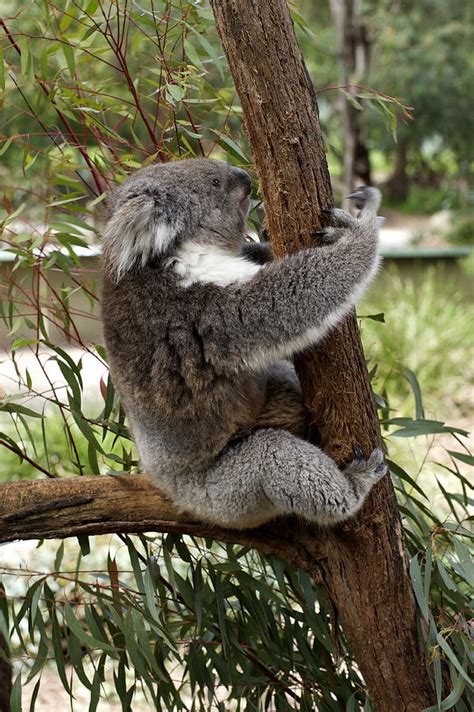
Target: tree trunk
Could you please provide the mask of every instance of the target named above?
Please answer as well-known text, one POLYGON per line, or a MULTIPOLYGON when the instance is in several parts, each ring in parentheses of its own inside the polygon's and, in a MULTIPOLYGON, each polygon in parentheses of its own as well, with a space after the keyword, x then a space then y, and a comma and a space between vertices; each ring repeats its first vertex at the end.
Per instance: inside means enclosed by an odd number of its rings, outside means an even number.
MULTIPOLYGON (((297 44, 286 0, 211 0, 217 25, 241 102, 245 122, 260 179, 269 231, 277 257, 315 243, 312 236, 319 227, 321 210, 332 205, 331 186, 323 148, 315 95, 297 44)), ((415 603, 404 555, 401 523, 392 485, 388 477, 377 486, 360 516, 339 529, 325 532, 326 557, 318 561, 326 586, 342 617, 344 628, 376 708, 382 712, 419 712, 434 700, 417 635, 415 603)), ((381 442, 376 411, 355 317, 353 313, 318 348, 298 357, 296 364, 313 424, 327 453, 342 462, 351 458, 354 444, 359 443, 367 453, 381 442)), ((313 538, 308 533, 303 545, 311 552, 313 538)), ((316 556, 320 557, 321 541, 319 537, 316 556)))
POLYGON ((386 186, 389 192, 390 198, 394 200, 406 200, 408 193, 408 176, 407 171, 408 145, 405 141, 401 141, 397 144, 397 148, 395 156, 395 167, 394 172, 388 181, 386 186))

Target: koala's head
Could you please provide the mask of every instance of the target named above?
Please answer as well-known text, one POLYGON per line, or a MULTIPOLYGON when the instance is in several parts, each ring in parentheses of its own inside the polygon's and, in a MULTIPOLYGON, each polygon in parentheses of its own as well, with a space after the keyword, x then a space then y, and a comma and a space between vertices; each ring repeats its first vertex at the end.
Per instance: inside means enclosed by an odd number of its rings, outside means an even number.
POLYGON ((250 203, 251 182, 247 173, 240 169, 232 167, 223 162, 209 159, 189 159, 172 163, 152 165, 138 171, 113 193, 110 202, 110 216, 103 234, 105 268, 117 282, 131 269, 146 265, 151 259, 164 255, 171 255, 175 249, 185 241, 197 239, 212 241, 224 247, 241 239, 250 203))

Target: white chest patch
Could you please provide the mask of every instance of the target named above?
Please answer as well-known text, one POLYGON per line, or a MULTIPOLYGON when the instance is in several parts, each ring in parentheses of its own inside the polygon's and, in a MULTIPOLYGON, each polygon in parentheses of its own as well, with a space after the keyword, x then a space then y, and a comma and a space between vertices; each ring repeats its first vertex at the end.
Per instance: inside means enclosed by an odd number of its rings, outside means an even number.
POLYGON ((206 283, 211 283, 221 286, 225 286, 238 282, 242 283, 248 281, 261 269, 261 265, 257 265, 242 257, 230 255, 224 251, 212 246, 193 242, 189 242, 182 246, 169 263, 180 278, 183 287, 188 287, 197 282, 206 283))

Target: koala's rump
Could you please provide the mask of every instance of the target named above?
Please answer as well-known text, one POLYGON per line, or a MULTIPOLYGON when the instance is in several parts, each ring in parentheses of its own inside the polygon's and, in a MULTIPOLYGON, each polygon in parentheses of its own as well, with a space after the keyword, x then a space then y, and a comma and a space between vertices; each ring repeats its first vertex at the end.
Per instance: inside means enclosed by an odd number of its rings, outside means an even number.
POLYGON ((114 285, 105 276, 102 299, 104 330, 112 377, 132 426, 132 430, 140 450, 139 440, 148 441, 152 436, 155 446, 188 456, 193 452, 207 459, 215 457, 236 434, 250 431, 266 401, 266 379, 263 374, 245 373, 232 375, 219 373, 206 358, 206 351, 198 325, 203 308, 202 300, 212 298, 209 288, 187 290, 179 287, 166 271, 145 269, 114 285))

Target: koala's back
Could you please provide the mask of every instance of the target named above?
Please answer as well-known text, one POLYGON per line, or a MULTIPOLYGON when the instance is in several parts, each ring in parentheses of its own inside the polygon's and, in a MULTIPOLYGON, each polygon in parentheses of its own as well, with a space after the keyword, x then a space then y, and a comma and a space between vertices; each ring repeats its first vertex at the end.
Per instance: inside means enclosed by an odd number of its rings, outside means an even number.
POLYGON ((155 268, 151 266, 132 272, 116 285, 105 274, 102 298, 104 333, 113 381, 118 391, 143 457, 144 441, 150 441, 149 449, 155 452, 157 447, 184 458, 199 457, 204 466, 216 456, 233 436, 246 430, 253 424, 265 401, 266 384, 263 375, 249 373, 231 377, 217 371, 207 358, 199 327, 200 317, 211 301, 218 301, 220 287, 210 284, 197 284, 187 288, 180 286, 172 272, 160 265, 155 268))

